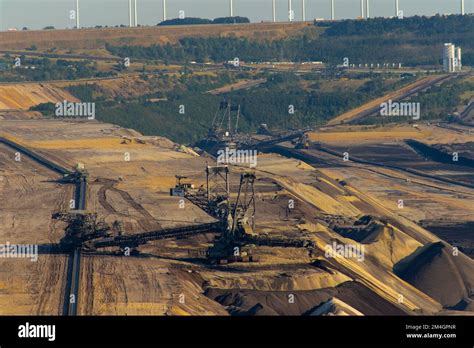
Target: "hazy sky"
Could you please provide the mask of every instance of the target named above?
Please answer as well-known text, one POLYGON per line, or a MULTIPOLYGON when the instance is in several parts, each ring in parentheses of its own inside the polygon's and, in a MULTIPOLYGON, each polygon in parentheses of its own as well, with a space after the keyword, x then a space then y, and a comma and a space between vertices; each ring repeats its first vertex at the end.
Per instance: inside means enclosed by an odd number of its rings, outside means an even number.
MULTIPOLYGON (((0 0, 0 30, 16 27, 20 29, 25 26, 31 29, 39 29, 49 25, 59 28, 73 27, 76 23, 69 18, 69 11, 75 9, 75 0, 0 0)), ((106 25, 111 26, 128 23, 128 0, 80 0, 81 8, 80 14, 82 26, 106 25)), ((228 15, 229 0, 167 0, 167 7, 168 19, 178 17, 179 11, 184 10, 187 17, 217 18, 228 15)), ((460 0, 400 0, 400 6, 406 16, 411 16, 416 14, 425 15, 456 13, 460 13, 460 0)), ((235 15, 249 17, 252 22, 267 21, 272 18, 272 0, 234 0, 235 15)), ((138 10, 139 24, 153 25, 162 20, 162 0, 138 0, 138 10)), ((360 0, 335 0, 335 10, 337 18, 354 18, 360 15, 360 0)), ((306 19, 330 17, 330 0, 306 0, 306 19)), ((395 0, 370 0, 371 16, 391 16, 395 13, 394 6, 395 0)), ((282 21, 288 19, 288 0, 276 0, 278 21, 282 21)), ((301 19, 301 0, 292 0, 296 21, 301 19)), ((465 0, 466 12, 474 12, 474 0, 465 0)))

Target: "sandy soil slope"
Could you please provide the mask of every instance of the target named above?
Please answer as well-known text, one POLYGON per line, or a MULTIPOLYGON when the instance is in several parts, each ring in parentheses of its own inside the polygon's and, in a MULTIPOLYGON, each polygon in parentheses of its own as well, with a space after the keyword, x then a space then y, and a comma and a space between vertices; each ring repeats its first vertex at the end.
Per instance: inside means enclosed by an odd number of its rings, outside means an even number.
POLYGON ((43 103, 51 102, 52 103, 62 102, 66 100, 73 102, 80 101, 64 90, 45 84, 10 84, 8 85, 0 85, 0 110, 10 110, 14 109, 27 110, 31 107, 43 103))

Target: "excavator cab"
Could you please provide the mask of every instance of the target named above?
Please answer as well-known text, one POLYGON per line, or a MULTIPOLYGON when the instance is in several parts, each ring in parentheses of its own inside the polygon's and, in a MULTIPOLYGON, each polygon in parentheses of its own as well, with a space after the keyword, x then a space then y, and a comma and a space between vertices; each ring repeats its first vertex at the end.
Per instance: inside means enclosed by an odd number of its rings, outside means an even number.
POLYGON ((170 189, 170 196, 184 197, 188 191, 193 189, 196 187, 191 183, 182 182, 183 180, 187 179, 189 179, 185 176, 176 175, 176 183, 175 187, 170 189))

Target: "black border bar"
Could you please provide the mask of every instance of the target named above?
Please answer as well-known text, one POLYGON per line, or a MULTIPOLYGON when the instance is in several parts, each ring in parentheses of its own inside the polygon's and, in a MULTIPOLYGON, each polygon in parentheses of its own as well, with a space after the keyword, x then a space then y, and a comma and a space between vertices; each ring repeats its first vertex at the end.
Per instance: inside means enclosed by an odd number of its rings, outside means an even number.
POLYGON ((441 316, 369 317, 138 317, 134 316, 100 317, 90 317, 80 316, 74 317, 18 316, 16 317, 0 317, 0 344, 1 348, 13 346, 62 346, 121 345, 142 346, 149 344, 198 346, 247 344, 268 345, 280 344, 293 346, 298 345, 326 345, 330 346, 345 345, 401 345, 432 346, 441 345, 474 347, 474 316, 441 316), (47 338, 18 338, 19 326, 27 323, 37 325, 55 325, 55 342, 49 342, 47 338), (407 334, 455 334, 456 338, 407 338, 407 334), (416 331, 413 327, 420 327, 416 331))

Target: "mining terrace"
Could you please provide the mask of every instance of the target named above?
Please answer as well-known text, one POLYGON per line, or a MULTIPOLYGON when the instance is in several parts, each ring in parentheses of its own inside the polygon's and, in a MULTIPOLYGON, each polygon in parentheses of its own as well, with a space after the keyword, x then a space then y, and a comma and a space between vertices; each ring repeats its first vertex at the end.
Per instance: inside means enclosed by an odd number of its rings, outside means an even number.
MULTIPOLYGON (((462 148, 465 156, 473 156, 471 144, 474 138, 470 128, 457 125, 455 130, 434 125, 370 127, 344 126, 322 129, 308 134, 313 146, 298 150, 288 141, 259 152, 257 167, 252 170, 255 177, 255 235, 278 242, 247 243, 252 250, 253 262, 210 262, 206 254, 222 233, 212 230, 194 235, 153 240, 136 246, 132 254, 124 254, 120 248, 112 247, 81 251, 80 263, 71 266, 71 253, 60 248, 68 222, 53 218, 54 214, 69 211, 75 188, 57 173, 24 153, 17 159, 18 150, 4 143, 0 143, 0 239, 3 243, 40 245, 38 262, 25 259, 0 259, 0 314, 63 315, 72 283, 78 297, 74 315, 319 315, 338 314, 363 315, 474 314, 473 295, 474 275, 472 230, 474 211, 474 167, 442 162, 439 158, 427 156, 410 141, 415 141, 441 149, 453 143, 462 148), (327 246, 334 243, 364 247, 364 260, 327 255, 327 246), (77 281, 70 279, 70 267, 76 268, 77 281), (344 161, 344 152, 350 153, 350 161, 344 161)), ((216 160, 164 138, 143 136, 135 131, 95 121, 47 120, 17 111, 2 111, 0 118, 0 137, 30 150, 63 168, 74 170, 80 162, 87 171, 86 211, 95 213, 100 224, 120 225, 120 235, 133 236, 148 232, 212 223, 217 220, 192 199, 169 195, 180 174, 196 188, 206 187, 205 169, 216 160)), ((249 169, 232 164, 229 169, 230 200, 236 200, 240 179, 249 169)))

